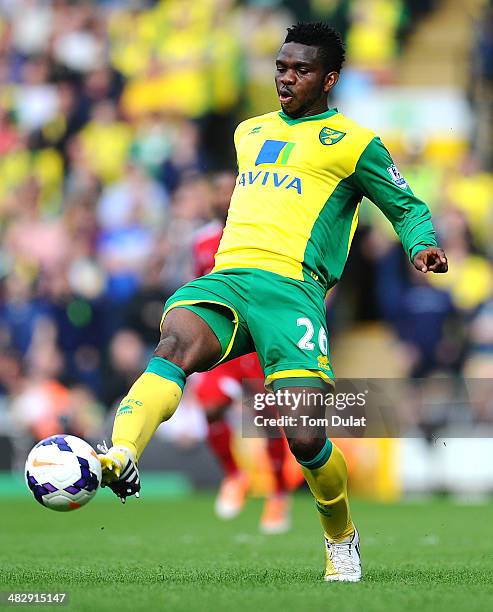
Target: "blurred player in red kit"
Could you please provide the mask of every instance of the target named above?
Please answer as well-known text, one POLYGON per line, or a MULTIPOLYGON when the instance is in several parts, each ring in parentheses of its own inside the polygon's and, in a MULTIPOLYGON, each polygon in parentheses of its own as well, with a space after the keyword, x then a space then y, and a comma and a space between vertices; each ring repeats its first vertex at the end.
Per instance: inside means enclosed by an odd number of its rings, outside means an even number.
MULTIPOLYGON (((208 440, 209 446, 219 462, 224 472, 224 477, 215 504, 216 515, 224 519, 234 518, 242 509, 248 489, 248 478, 240 469, 232 451, 233 434, 225 414, 235 399, 239 397, 244 379, 255 379, 263 381, 264 375, 256 353, 252 353, 223 364, 210 371, 198 374, 198 380, 195 392, 206 413, 208 428, 208 440)), ((212 177, 213 198, 213 219, 197 233, 193 246, 194 264, 194 273, 198 277, 208 274, 214 266, 214 256, 219 246, 236 178, 234 174, 229 172, 220 172, 212 177)), ((274 432, 279 436, 266 438, 267 451, 275 483, 273 492, 266 500, 260 523, 260 529, 266 533, 282 533, 290 528, 290 500, 284 475, 284 463, 286 456, 286 443, 280 432, 274 432)))

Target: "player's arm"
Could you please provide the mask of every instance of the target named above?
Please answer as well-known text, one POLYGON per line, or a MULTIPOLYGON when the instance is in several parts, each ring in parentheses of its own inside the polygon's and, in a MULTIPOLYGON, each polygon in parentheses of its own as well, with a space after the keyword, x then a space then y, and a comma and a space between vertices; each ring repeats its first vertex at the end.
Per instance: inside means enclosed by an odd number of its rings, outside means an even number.
POLYGON ((368 145, 358 161, 354 175, 354 180, 359 191, 376 204, 392 224, 411 262, 419 270, 423 272, 432 271, 438 273, 446 272, 448 268, 447 259, 443 250, 438 247, 429 209, 425 203, 414 195, 408 184, 398 171, 388 151, 379 138, 375 137, 368 145))

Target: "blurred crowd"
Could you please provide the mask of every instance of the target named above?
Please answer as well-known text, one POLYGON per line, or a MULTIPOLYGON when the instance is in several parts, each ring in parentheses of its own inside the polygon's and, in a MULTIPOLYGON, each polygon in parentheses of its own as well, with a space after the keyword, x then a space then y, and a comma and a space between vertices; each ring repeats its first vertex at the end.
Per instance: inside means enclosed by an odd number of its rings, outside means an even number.
MULTIPOLYGON (((345 34, 349 67, 382 72, 393 61, 415 21, 433 7, 434 1, 374 0, 248 0, 189 0, 72 2, 68 0, 0 0, 0 432, 10 431, 13 425, 39 439, 61 429, 89 437, 99 431, 104 418, 139 374, 157 340, 162 304, 174 289, 193 277, 192 246, 195 233, 213 218, 223 196, 213 185, 218 174, 234 173, 233 130, 239 119, 277 108, 271 64, 286 28, 298 18, 329 20, 345 34)), ((342 289, 334 291, 329 310, 334 333, 358 322, 381 320, 394 332, 404 358, 406 375, 418 377, 441 372, 490 377, 493 371, 493 251, 491 246, 493 175, 470 153, 453 167, 434 167, 417 151, 400 160, 404 176, 434 212, 439 238, 451 261, 450 274, 438 279, 413 273, 387 227, 367 204, 342 289)))

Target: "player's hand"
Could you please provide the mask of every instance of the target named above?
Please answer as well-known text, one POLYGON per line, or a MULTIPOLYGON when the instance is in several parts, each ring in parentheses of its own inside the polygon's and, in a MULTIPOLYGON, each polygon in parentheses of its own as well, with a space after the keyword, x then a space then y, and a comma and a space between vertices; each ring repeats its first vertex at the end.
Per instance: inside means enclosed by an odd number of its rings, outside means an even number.
POLYGON ((443 250, 437 247, 427 247, 416 254, 413 260, 414 265, 416 269, 424 273, 431 271, 435 273, 446 273, 448 270, 448 260, 443 250))

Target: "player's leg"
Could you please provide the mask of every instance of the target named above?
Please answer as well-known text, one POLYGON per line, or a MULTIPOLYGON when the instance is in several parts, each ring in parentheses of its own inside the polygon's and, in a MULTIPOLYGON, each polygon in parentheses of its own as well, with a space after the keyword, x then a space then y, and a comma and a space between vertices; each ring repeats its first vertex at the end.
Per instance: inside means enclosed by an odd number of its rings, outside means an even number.
POLYGON ((139 490, 138 472, 135 464, 159 424, 171 417, 180 401, 186 377, 193 372, 206 370, 213 367, 222 361, 247 352, 252 340, 244 320, 244 304, 241 297, 247 293, 243 279, 220 274, 210 274, 193 281, 180 288, 166 303, 161 326, 161 339, 146 370, 133 385, 129 393, 121 403, 115 418, 112 440, 114 445, 102 458, 103 480, 122 498, 139 490))
POLYGON ((181 398, 186 376, 194 372, 206 369, 218 361, 221 354, 221 345, 211 328, 200 316, 186 308, 177 308, 172 310, 164 320, 160 340, 146 370, 133 385, 121 403, 115 419, 112 438, 113 444, 127 447, 134 456, 138 459, 159 424, 169 419, 174 413, 181 398))
MULTIPOLYGON (((328 352, 328 347, 324 290, 308 276, 302 282, 261 271, 256 271, 256 300, 249 304, 248 319, 251 334, 264 371, 266 387, 274 390, 294 388, 289 393, 314 392, 322 397, 322 386, 327 391, 333 375, 328 352)), ((326 580, 359 580, 361 574, 357 542, 358 536, 351 519, 347 494, 347 470, 343 455, 334 443, 326 438, 322 428, 301 428, 286 431, 291 450, 301 466, 306 480, 314 497, 325 535, 326 563, 326 580)), ((316 418, 324 416, 324 402, 315 402, 302 408, 316 418)), ((285 416, 293 416, 293 411, 289 410, 285 416)))
POLYGON ((219 360, 222 352, 221 344, 217 336, 202 317, 186 308, 175 308, 168 313, 163 323, 160 341, 145 371, 136 381, 120 404, 115 417, 112 436, 112 446, 105 455, 100 456, 103 474, 103 482, 109 485, 122 500, 128 495, 138 492, 140 485, 135 464, 159 425, 173 416, 181 398, 186 376, 196 371, 207 369, 219 360))
POLYGON ((227 418, 227 414, 237 390, 239 390, 239 384, 233 376, 234 372, 234 361, 223 364, 211 371, 200 374, 197 384, 194 389, 196 396, 205 412, 207 424, 207 439, 209 447, 216 458, 223 471, 224 475, 215 502, 215 512, 218 517, 224 519, 231 519, 237 516, 242 509, 244 505, 248 488, 248 480, 246 476, 241 470, 233 452, 233 433, 227 418))
POLYGON ((314 498, 324 533, 326 562, 324 579, 328 581, 358 581, 361 577, 361 567, 359 551, 359 537, 351 517, 347 489, 347 469, 344 457, 339 448, 327 437, 322 423, 325 416, 324 394, 330 391, 330 387, 317 378, 322 384, 311 387, 293 387, 293 381, 276 380, 275 390, 287 390, 286 398, 292 399, 279 410, 286 416, 298 415, 297 425, 284 428, 291 451, 302 468, 304 476, 314 498), (306 415, 308 419, 321 424, 312 426, 301 426, 300 415, 306 415), (296 412, 292 412, 292 406, 298 406, 296 412), (308 402, 302 398, 309 398, 308 402))

